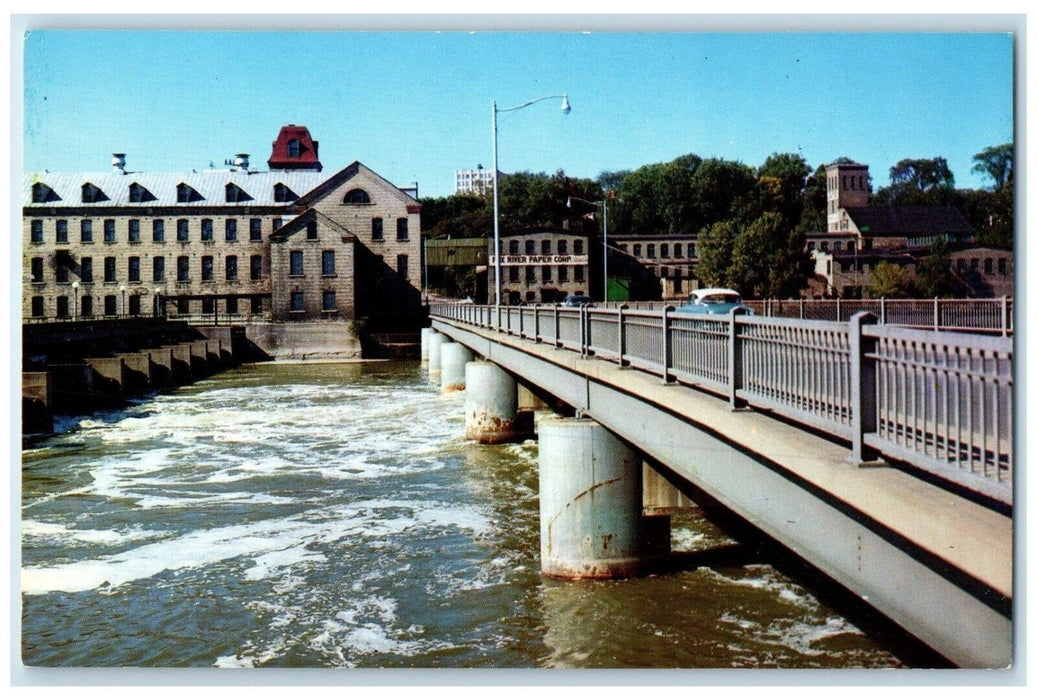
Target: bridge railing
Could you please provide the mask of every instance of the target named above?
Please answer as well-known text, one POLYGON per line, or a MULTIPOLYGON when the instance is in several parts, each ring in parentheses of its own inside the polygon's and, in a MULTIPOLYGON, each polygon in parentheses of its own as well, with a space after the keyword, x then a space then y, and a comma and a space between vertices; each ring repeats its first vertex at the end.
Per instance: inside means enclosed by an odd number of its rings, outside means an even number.
POLYGON ((732 407, 746 406, 765 410, 850 443, 854 460, 863 463, 879 457, 900 461, 1005 503, 1012 503, 1013 459, 1013 345, 1010 337, 914 329, 880 324, 875 314, 860 311, 847 322, 762 317, 740 313, 724 316, 674 313, 674 309, 578 308, 544 305, 505 307, 496 307, 466 304, 432 306, 431 316, 501 332, 628 366, 724 397, 732 407))

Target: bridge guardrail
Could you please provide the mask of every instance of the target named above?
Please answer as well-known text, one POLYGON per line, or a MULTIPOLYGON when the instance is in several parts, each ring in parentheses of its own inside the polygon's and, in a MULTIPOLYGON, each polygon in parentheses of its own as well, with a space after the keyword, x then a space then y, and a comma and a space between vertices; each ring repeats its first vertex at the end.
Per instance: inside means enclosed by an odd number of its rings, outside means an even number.
POLYGON ((432 306, 431 316, 505 333, 631 367, 722 396, 734 407, 745 406, 763 409, 851 443, 853 459, 861 464, 881 456, 906 463, 1009 505, 1013 497, 1013 346, 1011 337, 916 329, 878 324, 876 314, 860 310, 847 322, 764 317, 736 313, 725 316, 678 314, 669 306, 657 310, 618 308, 572 308, 555 305, 507 306, 498 307, 465 304, 432 306))

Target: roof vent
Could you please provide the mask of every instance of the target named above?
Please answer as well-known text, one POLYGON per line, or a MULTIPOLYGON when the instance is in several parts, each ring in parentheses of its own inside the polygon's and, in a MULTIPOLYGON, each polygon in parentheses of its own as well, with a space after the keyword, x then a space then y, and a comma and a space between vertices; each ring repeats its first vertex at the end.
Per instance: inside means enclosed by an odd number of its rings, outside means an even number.
POLYGON ((113 172, 117 172, 121 174, 125 174, 126 157, 124 153, 113 153, 111 162, 113 170, 113 172))
POLYGON ((240 153, 235 156, 234 164, 237 169, 248 172, 249 168, 249 154, 245 153, 240 153))

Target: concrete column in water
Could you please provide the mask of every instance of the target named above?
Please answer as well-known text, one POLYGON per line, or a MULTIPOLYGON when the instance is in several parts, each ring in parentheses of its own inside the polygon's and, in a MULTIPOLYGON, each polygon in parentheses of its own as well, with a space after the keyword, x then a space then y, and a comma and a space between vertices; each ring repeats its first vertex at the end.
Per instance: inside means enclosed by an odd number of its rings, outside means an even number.
POLYGON ((485 444, 495 444, 520 441, 532 435, 532 414, 527 412, 521 415, 518 410, 516 382, 510 375, 492 362, 484 361, 475 361, 466 363, 465 379, 466 390, 465 409, 466 438, 485 444))
POLYGON ((428 359, 428 370, 430 374, 438 374, 441 370, 441 347, 444 342, 449 342, 449 339, 441 333, 435 332, 429 336, 428 359))
POLYGON ((542 573, 549 576, 574 579, 627 577, 644 573, 651 565, 669 554, 670 527, 668 517, 644 517, 642 509, 642 461, 639 455, 595 421, 571 418, 550 418, 539 423, 539 476, 542 573))
POLYGON ((434 329, 430 327, 421 329, 421 360, 423 363, 427 363, 429 359, 429 340, 433 334, 438 332, 434 329))
POLYGON ((454 342, 446 342, 441 345, 440 352, 441 378, 441 389, 442 393, 465 390, 466 386, 466 364, 473 360, 473 353, 462 344, 454 342))

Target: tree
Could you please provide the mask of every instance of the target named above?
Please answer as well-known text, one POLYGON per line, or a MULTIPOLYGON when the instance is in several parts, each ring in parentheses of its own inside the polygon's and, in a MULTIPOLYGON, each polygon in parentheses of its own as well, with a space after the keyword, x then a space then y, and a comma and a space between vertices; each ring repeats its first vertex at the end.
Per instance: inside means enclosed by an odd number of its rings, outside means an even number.
POLYGON ((699 261, 695 269, 695 274, 706 286, 730 286, 731 282, 728 277, 729 270, 731 266, 734 244, 738 234, 738 230, 734 222, 729 221, 715 222, 701 231, 698 238, 699 261))
POLYGON ((953 295, 957 292, 957 285, 951 269, 950 249, 945 239, 941 235, 935 241, 926 257, 920 260, 916 268, 916 279, 915 284, 921 296, 930 297, 953 295))
POLYGON ((802 216, 804 205, 803 197, 807 179, 811 172, 805 160, 797 154, 785 153, 774 153, 769 156, 757 172, 766 210, 780 212, 785 218, 787 223, 792 226, 798 224, 802 216))
POLYGON ((997 146, 992 146, 973 156, 974 163, 973 172, 983 174, 993 180, 995 190, 1000 190, 1014 180, 1014 143, 1007 143, 997 146))
POLYGON ((904 159, 889 169, 890 185, 886 188, 881 188, 875 198, 876 203, 908 205, 944 205, 949 203, 954 194, 954 176, 943 156, 930 159, 904 159))
POLYGON ((889 298, 906 298, 912 296, 912 286, 907 272, 904 267, 885 261, 881 261, 873 268, 868 288, 869 296, 876 298, 884 297, 889 298))
POLYGON ((802 234, 793 232, 780 214, 768 211, 738 234, 734 242, 727 278, 730 284, 748 298, 783 298, 797 295, 805 285, 811 270, 811 258, 806 251, 802 234))

